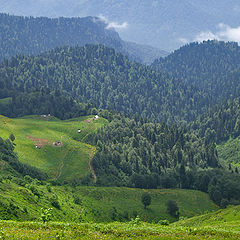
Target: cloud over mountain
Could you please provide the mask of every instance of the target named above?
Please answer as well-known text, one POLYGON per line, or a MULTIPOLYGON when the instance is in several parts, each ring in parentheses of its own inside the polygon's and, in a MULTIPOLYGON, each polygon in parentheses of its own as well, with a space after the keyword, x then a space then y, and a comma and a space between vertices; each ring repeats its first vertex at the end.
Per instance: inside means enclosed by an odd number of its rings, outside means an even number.
POLYGON ((201 32, 195 37, 194 41, 203 42, 201 41, 208 40, 213 40, 232 41, 240 43, 240 26, 236 27, 232 27, 226 24, 222 23, 221 23, 216 27, 218 27, 218 31, 215 33, 214 33, 211 31, 205 31, 201 32))
POLYGON ((126 22, 121 23, 113 22, 109 21, 106 17, 101 14, 100 13, 99 17, 103 22, 107 24, 107 25, 106 29, 110 29, 113 28, 117 30, 127 29, 126 28, 128 27, 128 23, 126 22))

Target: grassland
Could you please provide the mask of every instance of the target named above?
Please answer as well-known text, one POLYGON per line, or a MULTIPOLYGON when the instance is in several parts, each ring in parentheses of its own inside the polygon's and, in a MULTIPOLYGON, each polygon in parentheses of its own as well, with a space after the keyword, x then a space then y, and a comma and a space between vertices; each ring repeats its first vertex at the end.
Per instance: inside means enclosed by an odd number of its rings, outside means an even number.
POLYGON ((217 145, 217 149, 220 162, 224 164, 228 167, 228 165, 229 163, 237 167, 240 167, 240 137, 233 139, 232 138, 225 142, 221 144, 217 145))
POLYGON ((62 239, 140 239, 192 239, 196 240, 203 239, 219 240, 228 239, 235 240, 240 239, 240 206, 230 206, 226 209, 223 209, 213 212, 179 221, 171 224, 168 226, 163 226, 158 223, 148 223, 135 219, 125 223, 116 222, 110 223, 68 223, 52 222, 43 224, 39 222, 24 222, 4 221, 0 221, 0 238, 5 239, 62 239))
POLYGON ((0 219, 25 221, 26 220, 38 220, 41 214, 41 208, 53 208, 53 221, 78 222, 87 222, 91 221, 96 222, 128 221, 138 215, 142 220, 150 222, 157 222, 162 219, 167 219, 170 221, 177 221, 167 213, 165 204, 169 199, 176 200, 180 210, 180 216, 185 217, 189 217, 219 208, 209 199, 208 195, 199 191, 175 189, 163 189, 147 190, 115 187, 111 188, 104 187, 82 186, 75 187, 67 186, 51 186, 48 184, 44 185, 34 180, 30 181, 15 179, 14 178, 10 181, 7 179, 0 182, 0 219), (145 210, 141 201, 141 197, 144 192, 148 192, 152 199, 151 205, 145 210), (55 207, 52 203, 53 199, 59 203, 59 207, 55 207))
POLYGON ((10 222, 2 221, 0 224, 0 235, 1 239, 75 239, 150 239, 195 239, 193 240, 208 239, 215 240, 230 239, 235 240, 240 239, 239 225, 236 229, 234 222, 228 221, 229 227, 227 231, 221 224, 217 228, 213 228, 210 224, 203 227, 187 227, 181 226, 181 221, 178 226, 175 224, 168 226, 163 226, 159 224, 152 224, 136 221, 131 221, 127 223, 121 223, 117 222, 105 224, 87 223, 78 224, 70 223, 51 223, 45 224, 30 222, 21 223, 17 222, 10 222))
POLYGON ((77 178, 81 178, 89 174, 89 162, 93 156, 96 150, 94 146, 89 145, 83 142, 84 138, 98 129, 107 124, 107 120, 100 118, 93 121, 93 116, 82 117, 65 121, 61 121, 53 117, 30 116, 17 119, 10 119, 0 115, 0 130, 2 138, 7 138, 12 132, 16 138, 16 151, 18 154, 20 161, 36 167, 47 173, 51 179, 62 181, 77 178), (53 143, 58 141, 62 142, 60 146, 55 146, 53 143), (78 133, 78 129, 80 129, 81 133, 78 133))

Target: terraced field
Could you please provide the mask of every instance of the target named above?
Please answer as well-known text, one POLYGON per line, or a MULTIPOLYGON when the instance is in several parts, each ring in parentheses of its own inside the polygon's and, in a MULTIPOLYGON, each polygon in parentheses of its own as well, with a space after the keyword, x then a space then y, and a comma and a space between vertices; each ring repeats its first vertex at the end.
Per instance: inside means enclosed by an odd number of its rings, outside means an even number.
POLYGON ((12 133, 15 137, 16 151, 18 154, 20 161, 36 167, 47 173, 51 179, 58 180, 68 180, 76 178, 81 178, 89 174, 90 170, 89 164, 96 150, 94 146, 89 145, 83 142, 84 138, 109 122, 101 117, 96 120, 93 120, 93 116, 80 117, 80 118, 62 121, 50 116, 31 116, 15 119, 10 119, 0 115, 0 132, 2 138, 7 138, 12 133))

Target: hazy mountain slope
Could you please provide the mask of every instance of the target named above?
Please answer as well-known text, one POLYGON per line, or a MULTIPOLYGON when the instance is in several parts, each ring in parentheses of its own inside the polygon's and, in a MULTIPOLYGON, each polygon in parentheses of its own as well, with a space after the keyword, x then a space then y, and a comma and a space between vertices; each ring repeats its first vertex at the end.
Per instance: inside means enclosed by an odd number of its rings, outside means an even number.
POLYGON ((0 3, 2 7, 0 11, 23 15, 46 16, 54 17, 59 16, 95 16, 102 15, 109 19, 109 21, 119 23, 128 22, 128 28, 118 28, 121 37, 125 40, 151 45, 163 49, 170 50, 178 48, 183 43, 181 39, 193 40, 201 31, 217 31, 217 25, 220 23, 228 24, 232 27, 236 27, 240 25, 239 15, 240 7, 239 1, 235 0, 223 0, 219 1, 213 0, 205 0, 201 1, 195 0, 174 0, 176 1, 156 0, 143 1, 137 0, 128 1, 126 0, 121 1, 107 0, 103 1, 95 0, 88 0, 72 1, 74 0, 61 1, 53 0, 49 1, 45 0, 37 1, 30 0, 21 2, 14 0, 1 0, 0 3))
POLYGON ((113 48, 117 51, 122 53, 137 61, 150 63, 160 56, 164 56, 167 54, 158 50, 150 49, 145 46, 140 46, 122 41, 117 32, 112 29, 107 29, 107 24, 95 17, 77 18, 56 18, 58 19, 25 17, 10 16, 6 14, 0 14, 0 62, 4 57, 7 58, 18 54, 29 55, 34 55, 59 46, 82 46, 86 44, 102 44, 113 48))

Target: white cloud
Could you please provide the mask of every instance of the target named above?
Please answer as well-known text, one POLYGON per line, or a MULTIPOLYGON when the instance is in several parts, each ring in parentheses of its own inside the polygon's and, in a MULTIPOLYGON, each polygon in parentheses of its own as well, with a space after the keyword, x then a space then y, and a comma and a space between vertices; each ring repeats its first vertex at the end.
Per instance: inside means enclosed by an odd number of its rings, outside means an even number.
POLYGON ((235 28, 223 23, 221 23, 217 25, 217 30, 216 32, 208 31, 203 31, 198 34, 192 39, 183 38, 179 38, 179 42, 183 43, 184 44, 194 41, 201 42, 207 40, 229 41, 238 42, 240 45, 240 26, 236 27, 235 28))
POLYGON ((205 40, 219 40, 218 36, 213 33, 210 31, 204 31, 206 32, 202 32, 199 34, 194 38, 194 41, 201 42, 205 40))
POLYGON ((105 16, 101 15, 98 16, 100 20, 101 20, 105 23, 107 24, 106 29, 110 29, 112 28, 122 30, 122 29, 126 29, 128 27, 128 23, 126 22, 121 23, 113 22, 109 21, 105 16))
POLYGON ((215 33, 208 31, 202 32, 195 37, 194 40, 194 41, 198 41, 200 42, 206 40, 217 40, 228 41, 232 41, 240 43, 240 26, 235 28, 233 26, 233 28, 228 25, 221 23, 217 25, 218 31, 215 33))
POLYGON ((179 38, 179 41, 184 44, 186 44, 190 41, 188 39, 184 38, 179 38))

